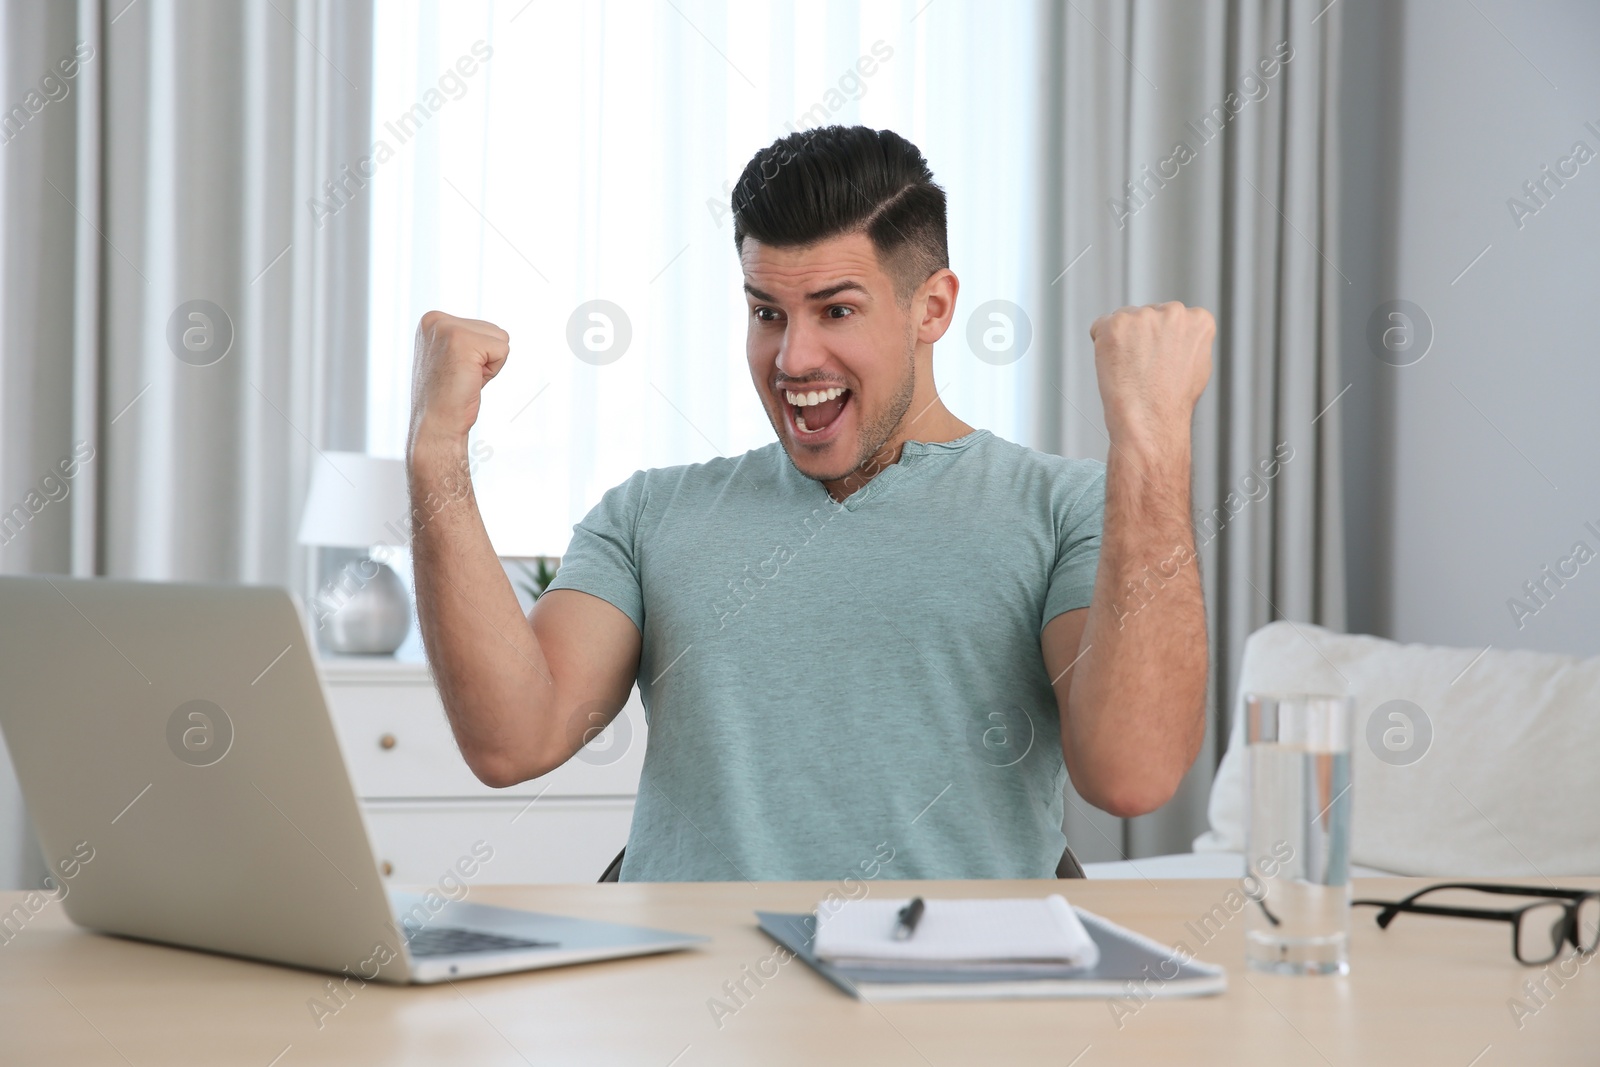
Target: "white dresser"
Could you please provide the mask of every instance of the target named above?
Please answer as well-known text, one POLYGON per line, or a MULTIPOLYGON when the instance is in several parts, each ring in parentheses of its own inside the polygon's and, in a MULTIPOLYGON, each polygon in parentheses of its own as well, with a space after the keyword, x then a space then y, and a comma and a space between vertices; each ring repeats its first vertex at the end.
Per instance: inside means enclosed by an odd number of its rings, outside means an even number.
POLYGON ((595 881, 626 842, 645 749, 645 722, 636 691, 619 717, 567 764, 546 776, 500 791, 478 783, 458 752, 437 693, 425 665, 380 657, 323 656, 319 662, 329 690, 333 718, 370 831, 380 868, 393 884, 433 885, 481 840, 494 849, 476 883, 578 883, 595 881))

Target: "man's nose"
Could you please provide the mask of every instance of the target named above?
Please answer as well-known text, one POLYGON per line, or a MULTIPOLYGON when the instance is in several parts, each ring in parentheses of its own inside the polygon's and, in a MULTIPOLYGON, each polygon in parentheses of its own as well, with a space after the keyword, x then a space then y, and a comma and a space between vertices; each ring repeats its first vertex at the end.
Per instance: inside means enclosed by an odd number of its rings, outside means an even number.
POLYGON ((803 379, 821 369, 827 363, 827 353, 815 328, 805 323, 796 323, 792 318, 785 331, 776 360, 776 368, 786 378, 803 379))

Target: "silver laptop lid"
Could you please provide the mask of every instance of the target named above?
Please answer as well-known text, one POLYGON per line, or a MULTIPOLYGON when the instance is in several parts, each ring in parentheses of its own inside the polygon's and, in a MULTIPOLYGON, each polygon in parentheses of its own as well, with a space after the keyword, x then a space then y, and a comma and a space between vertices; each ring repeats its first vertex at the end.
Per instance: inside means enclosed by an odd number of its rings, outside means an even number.
POLYGON ((392 981, 407 981, 408 965, 328 712, 300 615, 288 592, 279 588, 51 578, 0 578, 0 722, 46 859, 69 917, 84 927, 155 941, 392 981))

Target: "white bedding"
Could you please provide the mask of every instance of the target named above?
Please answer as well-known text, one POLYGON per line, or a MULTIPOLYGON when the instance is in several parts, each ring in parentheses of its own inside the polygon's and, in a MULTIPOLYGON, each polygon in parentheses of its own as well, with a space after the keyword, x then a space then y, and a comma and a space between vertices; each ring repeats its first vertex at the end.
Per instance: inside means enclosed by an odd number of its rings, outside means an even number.
MULTIPOLYGON (((1555 877, 1566 874, 1600 874, 1600 791, 1594 766, 1600 750, 1600 660, 1521 651, 1464 649, 1401 644, 1367 636, 1338 634, 1312 625, 1274 622, 1250 635, 1241 664, 1240 692, 1349 692, 1354 698, 1352 872, 1356 875, 1555 877), (1417 742, 1416 750, 1390 748, 1396 739, 1417 742)), ((1229 746, 1216 775, 1209 803, 1210 829, 1194 842, 1195 853, 1083 864, 1087 876, 1097 878, 1237 878, 1243 875, 1244 793, 1241 726, 1236 706, 1229 746)))
MULTIPOLYGON (((1538 877, 1600 874, 1600 787, 1596 784, 1595 761, 1600 745, 1600 660, 1525 651, 1463 649, 1403 644, 1367 636, 1337 634, 1316 626, 1278 622, 1263 627, 1248 639, 1241 667, 1240 692, 1349 692, 1355 699, 1351 859, 1417 876, 1538 877), (1385 729, 1426 725, 1427 742, 1409 762, 1384 749, 1385 729)), ((1244 811, 1241 727, 1236 708, 1233 735, 1214 782, 1209 809, 1210 830, 1194 842, 1197 851, 1243 851, 1244 811)))

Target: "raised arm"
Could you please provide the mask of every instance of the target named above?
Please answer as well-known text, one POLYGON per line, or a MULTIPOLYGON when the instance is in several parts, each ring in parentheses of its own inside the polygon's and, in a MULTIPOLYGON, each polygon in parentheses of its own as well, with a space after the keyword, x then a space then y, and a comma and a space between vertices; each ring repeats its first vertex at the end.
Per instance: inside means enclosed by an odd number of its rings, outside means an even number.
POLYGON ((416 336, 411 424, 407 444, 407 466, 412 506, 412 542, 419 621, 430 664, 458 745, 468 765, 483 783, 502 788, 546 773, 566 761, 622 708, 631 690, 640 656, 640 633, 626 614, 603 600, 570 590, 555 590, 540 597, 526 618, 490 541, 473 493, 468 466, 468 433, 478 417, 482 388, 500 371, 509 355, 509 334, 489 322, 458 318, 435 311, 422 317, 416 336))
POLYGON ((1060 615, 1045 626, 1042 641, 1045 664, 1054 682, 1061 721, 1063 755, 1075 788, 1093 804, 1123 818, 1148 813, 1168 801, 1199 752, 1205 734, 1206 624, 1190 509, 1192 412, 1210 374, 1215 324, 1209 312, 1173 302, 1154 307, 1124 308, 1097 320, 1090 329, 1110 443, 1106 476, 1106 507, 1097 575, 1090 608, 1060 615))

